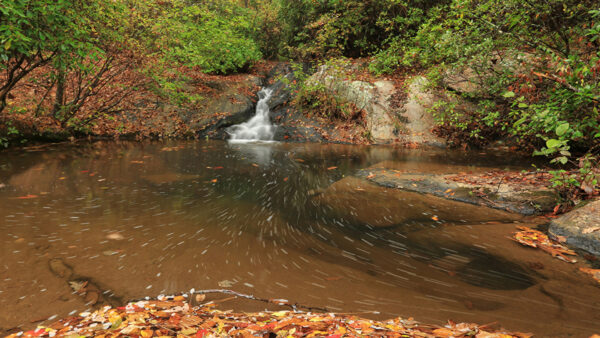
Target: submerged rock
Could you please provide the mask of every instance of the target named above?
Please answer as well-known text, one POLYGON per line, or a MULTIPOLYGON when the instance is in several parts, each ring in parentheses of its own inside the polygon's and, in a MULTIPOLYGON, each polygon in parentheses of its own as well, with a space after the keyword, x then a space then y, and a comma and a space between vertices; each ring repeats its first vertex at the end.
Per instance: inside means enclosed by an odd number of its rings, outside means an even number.
POLYGON ((404 173, 399 171, 382 168, 361 169, 357 174, 358 177, 364 178, 380 186, 431 195, 450 200, 485 206, 496 209, 505 210, 526 215, 531 215, 552 210, 556 203, 556 197, 554 192, 547 188, 539 186, 527 186, 504 183, 494 184, 463 182, 452 180, 456 175, 442 175, 411 173, 404 173))
POLYGON ((331 185, 331 186, 321 193, 314 197, 313 201, 330 210, 334 217, 340 217, 355 224, 376 227, 388 227, 415 221, 465 222, 502 221, 512 221, 520 218, 511 213, 486 208, 478 207, 441 198, 425 196, 417 193, 385 188, 356 177, 347 177, 331 185))
POLYGON ((582 207, 572 211, 552 221, 549 228, 549 232, 554 236, 566 237, 566 244, 589 252, 600 257, 600 200, 597 200, 582 207))

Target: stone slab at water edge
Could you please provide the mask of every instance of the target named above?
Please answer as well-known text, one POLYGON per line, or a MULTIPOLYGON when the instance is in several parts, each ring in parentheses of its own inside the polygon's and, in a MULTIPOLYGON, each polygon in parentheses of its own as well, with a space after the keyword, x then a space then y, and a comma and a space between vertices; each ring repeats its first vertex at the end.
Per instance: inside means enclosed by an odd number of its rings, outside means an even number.
POLYGON ((549 231, 554 237, 561 236, 566 237, 566 244, 589 252, 600 257, 600 200, 597 200, 586 205, 560 217, 552 221, 550 225, 549 231))
POLYGON ((486 178, 480 180, 476 177, 485 177, 485 175, 469 175, 469 180, 462 180, 460 175, 450 174, 446 175, 411 173, 404 173, 400 171, 381 168, 371 168, 358 171, 356 175, 381 186, 432 195, 452 200, 504 210, 526 215, 531 215, 550 211, 557 203, 557 197, 553 191, 544 186, 532 184, 505 182, 501 181, 497 183, 486 178))

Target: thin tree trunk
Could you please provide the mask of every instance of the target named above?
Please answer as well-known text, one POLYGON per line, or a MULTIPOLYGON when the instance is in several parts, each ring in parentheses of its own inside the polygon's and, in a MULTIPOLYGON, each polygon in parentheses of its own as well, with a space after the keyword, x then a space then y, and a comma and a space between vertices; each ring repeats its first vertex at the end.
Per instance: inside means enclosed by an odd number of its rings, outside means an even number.
POLYGON ((64 107, 65 84, 66 78, 64 70, 60 69, 57 74, 57 81, 56 79, 57 86, 55 96, 55 100, 52 113, 57 120, 61 120, 60 116, 59 116, 64 107))

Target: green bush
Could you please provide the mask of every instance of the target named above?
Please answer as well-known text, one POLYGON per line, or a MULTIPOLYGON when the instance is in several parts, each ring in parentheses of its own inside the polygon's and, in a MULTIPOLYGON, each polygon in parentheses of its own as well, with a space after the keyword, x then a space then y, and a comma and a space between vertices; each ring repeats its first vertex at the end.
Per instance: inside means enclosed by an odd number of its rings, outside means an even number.
POLYGON ((177 2, 172 15, 165 23, 170 26, 166 27, 174 36, 167 43, 169 52, 166 57, 171 57, 182 64, 191 67, 200 67, 203 72, 210 73, 225 74, 242 70, 262 57, 258 46, 251 36, 251 19, 250 12, 232 2, 223 1, 216 5, 196 4, 190 5, 185 2, 177 2))
POLYGON ((328 0, 302 0, 294 1, 280 0, 280 19, 282 23, 283 39, 287 45, 287 54, 293 58, 308 59, 343 56, 350 57, 360 57, 369 55, 383 46, 388 45, 390 41, 411 35, 419 26, 427 9, 439 3, 446 2, 439 0, 370 0, 366 1, 350 0, 346 1, 328 0))

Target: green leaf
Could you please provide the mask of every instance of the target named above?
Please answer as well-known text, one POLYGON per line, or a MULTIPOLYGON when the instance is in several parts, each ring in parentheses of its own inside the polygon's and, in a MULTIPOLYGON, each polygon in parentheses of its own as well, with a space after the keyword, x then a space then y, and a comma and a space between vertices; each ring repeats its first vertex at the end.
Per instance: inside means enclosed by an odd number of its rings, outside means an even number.
POLYGON ((570 126, 569 123, 563 123, 558 126, 555 131, 557 135, 558 136, 560 137, 566 134, 566 133, 569 129, 570 126))
POLYGON ((559 140, 554 139, 550 139, 546 141, 546 147, 549 149, 557 148, 562 145, 562 142, 559 140))
POLYGON ((508 92, 505 92, 502 96, 506 98, 511 98, 515 97, 515 93, 511 91, 506 91, 508 92))

